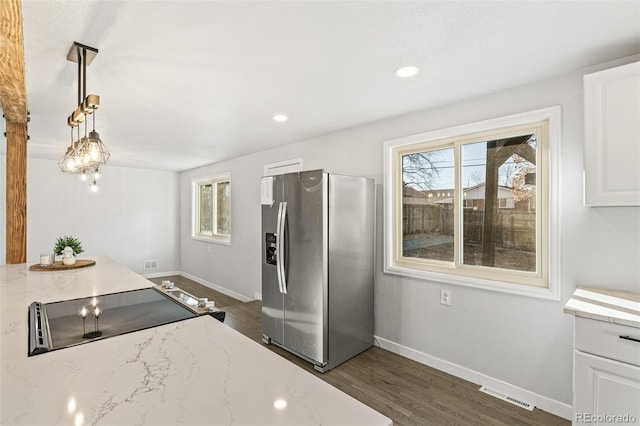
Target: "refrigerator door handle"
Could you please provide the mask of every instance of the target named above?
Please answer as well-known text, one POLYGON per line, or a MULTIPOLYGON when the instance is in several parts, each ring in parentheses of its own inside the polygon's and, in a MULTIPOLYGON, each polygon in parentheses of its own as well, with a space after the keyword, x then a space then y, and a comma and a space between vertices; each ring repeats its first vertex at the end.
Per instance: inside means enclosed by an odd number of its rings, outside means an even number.
POLYGON ((287 202, 281 202, 279 206, 278 221, 277 229, 278 233, 277 238, 277 249, 278 257, 277 266, 279 287, 282 294, 287 294, 286 272, 285 253, 285 232, 287 212, 287 202))
POLYGON ((281 245, 280 241, 281 237, 281 231, 282 209, 282 202, 280 202, 278 206, 278 213, 276 227, 276 257, 277 255, 276 268, 277 276, 279 288, 279 292, 282 293, 282 284, 280 262, 281 264, 281 245))
POLYGON ((276 246, 277 260, 276 265, 279 290, 281 294, 286 294, 286 281, 284 263, 284 231, 286 216, 286 202, 280 202, 278 212, 276 230, 277 234, 276 237, 276 246))

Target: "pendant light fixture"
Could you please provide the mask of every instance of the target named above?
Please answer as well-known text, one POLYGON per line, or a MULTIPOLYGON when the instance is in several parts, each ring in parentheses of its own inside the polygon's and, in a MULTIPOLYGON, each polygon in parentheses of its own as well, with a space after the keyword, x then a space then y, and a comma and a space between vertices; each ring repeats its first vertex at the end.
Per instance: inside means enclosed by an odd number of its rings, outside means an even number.
POLYGON ((99 133, 95 131, 95 111, 92 115, 93 119, 93 129, 83 141, 81 145, 84 153, 88 156, 87 162, 90 167, 98 167, 106 163, 110 157, 110 153, 100 138, 99 133))
POLYGON ((95 111, 100 107, 100 96, 93 94, 86 95, 86 66, 90 64, 97 54, 99 50, 79 43, 74 42, 67 56, 67 60, 78 63, 78 106, 67 119, 67 124, 72 128, 72 143, 59 162, 61 170, 67 173, 79 173, 82 181, 89 180, 88 173, 93 173, 93 179, 90 188, 92 192, 96 192, 98 188, 97 180, 100 176, 100 167, 108 162, 110 153, 100 138, 99 134, 95 129, 95 111), (87 119, 89 115, 93 116, 93 124, 92 131, 87 135, 87 119), (80 138, 79 124, 85 122, 85 136, 80 138), (78 130, 78 140, 73 141, 73 130, 76 126, 78 130))
POLYGON ((69 173, 76 173, 76 168, 75 159, 73 156, 74 145, 73 134, 73 127, 71 127, 71 143, 62 157, 59 161, 58 164, 62 172, 69 173))

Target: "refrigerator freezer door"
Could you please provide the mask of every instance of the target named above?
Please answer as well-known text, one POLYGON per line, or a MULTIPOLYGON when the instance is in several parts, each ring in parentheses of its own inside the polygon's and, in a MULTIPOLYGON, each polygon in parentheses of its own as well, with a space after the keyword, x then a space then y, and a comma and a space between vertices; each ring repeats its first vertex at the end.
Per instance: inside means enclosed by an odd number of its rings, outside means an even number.
POLYGON ((270 179, 272 203, 262 204, 262 318, 263 336, 279 344, 284 344, 284 296, 281 292, 278 279, 278 270, 281 254, 277 252, 278 242, 278 214, 281 209, 282 198, 284 191, 284 180, 282 176, 275 176, 270 179))
POLYGON ((287 210, 285 226, 284 255, 284 271, 286 279, 286 294, 284 298, 284 346, 288 349, 320 364, 325 363, 327 359, 327 258, 327 206, 326 202, 327 184, 326 174, 319 170, 282 175, 285 180, 283 200, 287 202, 287 210))

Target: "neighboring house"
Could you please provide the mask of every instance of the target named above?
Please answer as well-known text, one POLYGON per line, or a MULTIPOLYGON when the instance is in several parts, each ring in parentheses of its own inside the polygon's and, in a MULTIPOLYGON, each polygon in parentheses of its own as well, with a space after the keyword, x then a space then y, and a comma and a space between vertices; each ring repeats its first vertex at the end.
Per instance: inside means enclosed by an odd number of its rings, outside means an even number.
MULTIPOLYGON (((466 189, 464 189, 463 196, 464 208, 470 208, 474 210, 484 210, 485 190, 486 184, 482 183, 466 189)), ((513 209, 516 207, 515 198, 512 188, 504 186, 498 186, 498 209, 513 209)))
MULTIPOLYGON (((446 205, 450 205, 453 203, 454 193, 454 189, 439 189, 420 191, 410 187, 405 186, 403 190, 404 204, 417 205, 431 205, 435 204, 446 205)), ((531 211, 530 204, 526 200, 522 202, 516 202, 512 188, 504 186, 498 186, 498 209, 513 209, 523 211, 531 211)), ((463 190, 463 201, 465 209, 484 210, 485 189, 486 184, 482 183, 463 190)))
POLYGON ((448 198, 453 198, 454 190, 452 189, 443 189, 420 191, 406 185, 403 189, 403 194, 404 204, 419 205, 431 205, 439 203, 439 202, 448 198))

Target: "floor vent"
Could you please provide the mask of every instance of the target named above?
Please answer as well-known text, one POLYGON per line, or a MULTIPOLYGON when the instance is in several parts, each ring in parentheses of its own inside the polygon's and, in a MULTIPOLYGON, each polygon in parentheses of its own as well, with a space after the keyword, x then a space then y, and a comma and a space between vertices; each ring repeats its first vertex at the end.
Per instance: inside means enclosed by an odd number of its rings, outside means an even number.
POLYGON ((145 259, 143 268, 146 272, 146 270, 153 270, 158 268, 158 261, 156 260, 146 260, 145 259))
POLYGON ((489 388, 482 386, 479 390, 485 393, 513 404, 531 411, 535 408, 534 405, 519 400, 489 388))

